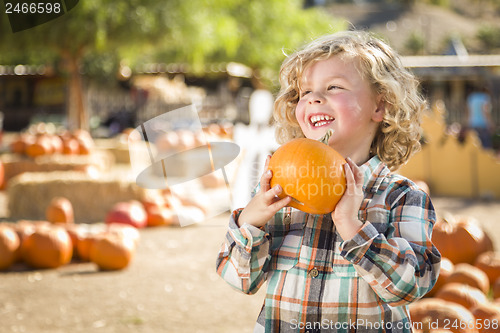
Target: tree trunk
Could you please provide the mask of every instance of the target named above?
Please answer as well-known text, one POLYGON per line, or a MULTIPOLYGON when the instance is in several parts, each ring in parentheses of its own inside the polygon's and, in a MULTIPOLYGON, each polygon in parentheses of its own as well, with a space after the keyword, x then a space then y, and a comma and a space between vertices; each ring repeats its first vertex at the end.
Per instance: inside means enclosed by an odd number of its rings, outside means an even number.
POLYGON ((88 117, 84 104, 82 78, 80 72, 80 62, 81 56, 68 53, 63 53, 63 58, 66 64, 69 76, 68 81, 68 101, 67 105, 68 127, 69 130, 80 129, 89 130, 88 117))

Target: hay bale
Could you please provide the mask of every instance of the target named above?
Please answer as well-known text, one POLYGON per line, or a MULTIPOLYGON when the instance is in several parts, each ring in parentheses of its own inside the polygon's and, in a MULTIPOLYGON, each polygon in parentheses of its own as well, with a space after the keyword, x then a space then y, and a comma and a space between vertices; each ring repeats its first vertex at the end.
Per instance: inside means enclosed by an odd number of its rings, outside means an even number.
POLYGON ((115 162, 114 157, 111 153, 104 151, 97 150, 88 155, 68 155, 56 154, 36 157, 35 159, 17 154, 4 154, 0 156, 0 159, 4 165, 5 173, 5 181, 7 182, 14 177, 25 172, 40 172, 63 171, 69 171, 82 170, 87 166, 95 166, 102 171, 109 171, 115 162))
POLYGON ((8 212, 9 218, 14 220, 23 219, 34 220, 45 219, 45 210, 52 198, 58 196, 67 197, 73 205, 76 223, 89 223, 102 222, 105 218, 107 212, 115 203, 133 199, 140 200, 146 196, 149 190, 138 187, 134 180, 122 173, 117 172, 101 174, 98 178, 92 179, 84 173, 68 171, 56 171, 52 172, 38 173, 27 172, 17 176, 10 181, 7 188, 8 212))
POLYGON ((96 149, 102 150, 107 152, 113 156, 116 163, 121 164, 125 164, 130 165, 130 155, 129 151, 128 142, 114 138, 109 139, 95 139, 96 149))

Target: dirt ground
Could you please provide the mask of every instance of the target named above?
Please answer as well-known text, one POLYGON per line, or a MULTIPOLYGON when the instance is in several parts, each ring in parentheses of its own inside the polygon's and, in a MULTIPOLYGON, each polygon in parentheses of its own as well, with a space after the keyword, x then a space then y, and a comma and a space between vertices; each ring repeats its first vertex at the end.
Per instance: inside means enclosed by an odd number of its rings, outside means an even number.
MULTIPOLYGON (((251 332, 264 296, 264 289, 252 296, 243 295, 229 287, 215 272, 215 259, 224 236, 229 214, 224 214, 200 224, 183 228, 153 228, 141 230, 141 241, 132 264, 126 270, 114 272, 100 272, 93 264, 75 262, 55 270, 32 270, 20 264, 9 271, 0 273, 0 332, 32 332, 36 333, 79 332, 232 332, 251 332)), ((434 203, 439 214, 446 212, 476 217, 494 239, 496 247, 500 249, 500 201, 480 201, 446 198, 433 198, 434 203)))

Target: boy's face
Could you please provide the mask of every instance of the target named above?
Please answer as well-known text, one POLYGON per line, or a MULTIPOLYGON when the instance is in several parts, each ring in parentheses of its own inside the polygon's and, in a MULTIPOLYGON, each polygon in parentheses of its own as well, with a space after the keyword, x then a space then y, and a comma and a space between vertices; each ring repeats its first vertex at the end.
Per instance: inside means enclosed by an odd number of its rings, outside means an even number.
POLYGON ((319 139, 331 128, 335 131, 329 141, 329 145, 335 149, 342 155, 359 161, 368 159, 369 150, 377 129, 379 122, 383 120, 383 104, 380 97, 374 94, 368 81, 363 78, 356 69, 356 59, 342 59, 339 54, 314 63, 305 70, 301 82, 300 98, 296 108, 296 118, 306 138, 319 139))

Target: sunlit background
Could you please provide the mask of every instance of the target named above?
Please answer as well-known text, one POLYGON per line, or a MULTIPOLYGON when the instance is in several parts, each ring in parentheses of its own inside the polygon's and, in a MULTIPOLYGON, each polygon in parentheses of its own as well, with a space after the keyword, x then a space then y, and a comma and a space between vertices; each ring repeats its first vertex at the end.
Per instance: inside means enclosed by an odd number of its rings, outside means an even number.
POLYGON ((422 149, 399 171, 431 194, 441 222, 436 228, 435 241, 446 259, 439 287, 458 281, 480 290, 467 303, 435 288, 431 297, 461 304, 461 318, 488 319, 490 324, 500 319, 500 265, 500 195, 500 1, 494 0, 170 0, 80 1, 64 15, 43 24, 14 33, 5 8, 0 16, 0 125, 1 173, 0 209, 2 242, 20 248, 39 229, 56 234, 55 223, 71 237, 71 252, 66 262, 42 263, 28 253, 41 253, 39 249, 19 250, 8 259, 7 249, 0 256, 0 332, 251 332, 263 299, 262 291, 254 296, 239 295, 215 274, 215 260, 227 226, 229 210, 244 206, 262 173, 266 156, 277 149, 271 118, 273 99, 279 87, 279 66, 287 54, 318 36, 346 29, 370 30, 400 52, 403 62, 418 78, 430 108, 423 117, 422 149), (486 145, 467 122, 467 96, 484 87, 491 101, 488 140, 486 145), (199 147, 234 147, 239 147, 238 156, 221 166, 209 159, 210 172, 197 172, 185 153, 199 147), (170 176, 160 164, 150 167, 155 177, 164 178, 165 186, 138 187, 133 166, 175 155, 177 159, 170 176), (109 235, 129 242, 121 254, 122 266, 110 267, 96 249, 91 257, 89 247, 109 235), (148 145, 139 155, 130 154, 130 146, 142 141, 148 145), (172 117, 174 110, 195 110, 195 115, 172 117), (181 187, 168 186, 178 177, 191 178, 181 187), (168 121, 150 125, 171 111, 168 121), (472 271, 478 266, 483 270, 469 276, 462 271, 472 271), (65 205, 53 198, 66 199, 65 205), (111 224, 120 221, 121 229, 111 224))

